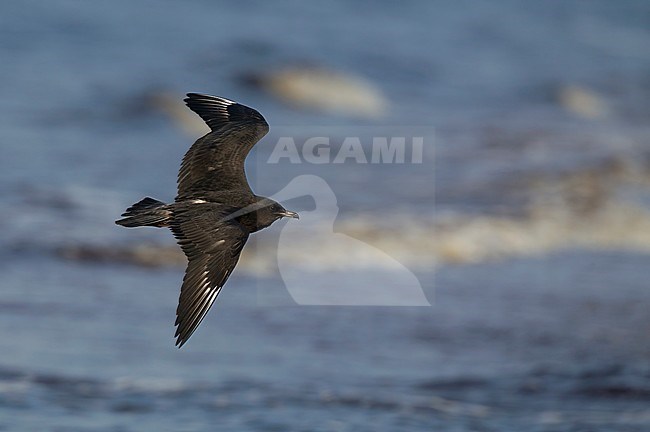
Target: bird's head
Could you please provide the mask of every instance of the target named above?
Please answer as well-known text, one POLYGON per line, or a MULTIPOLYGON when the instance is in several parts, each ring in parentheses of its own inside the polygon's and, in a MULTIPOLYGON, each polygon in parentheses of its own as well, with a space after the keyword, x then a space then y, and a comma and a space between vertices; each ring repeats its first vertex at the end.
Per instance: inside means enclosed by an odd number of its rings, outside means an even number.
POLYGON ((298 213, 291 211, 286 210, 283 206, 278 203, 274 201, 271 205, 268 206, 268 212, 276 218, 274 219, 279 219, 285 217, 300 219, 298 213))
POLYGON ((252 232, 268 227, 277 220, 285 217, 294 218, 300 218, 296 212, 289 211, 277 202, 267 198, 261 198, 252 206, 256 210, 248 214, 255 218, 253 223, 255 227, 252 232))

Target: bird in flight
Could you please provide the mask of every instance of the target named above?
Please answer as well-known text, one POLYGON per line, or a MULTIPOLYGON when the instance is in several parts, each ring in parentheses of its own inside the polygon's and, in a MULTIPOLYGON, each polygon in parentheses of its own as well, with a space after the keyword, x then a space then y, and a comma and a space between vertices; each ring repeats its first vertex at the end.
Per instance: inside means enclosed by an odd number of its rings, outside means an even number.
POLYGON ((125 227, 169 227, 189 262, 182 283, 176 315, 176 346, 182 347, 200 324, 217 297, 237 263, 241 252, 250 234, 267 227, 282 217, 298 218, 298 214, 287 210, 277 202, 254 194, 247 181, 244 164, 249 151, 269 130, 268 124, 258 111, 225 98, 189 92, 184 100, 190 109, 201 117, 212 130, 193 144, 184 156, 178 176, 178 192, 174 202, 169 204, 147 197, 129 207, 115 223, 125 227))

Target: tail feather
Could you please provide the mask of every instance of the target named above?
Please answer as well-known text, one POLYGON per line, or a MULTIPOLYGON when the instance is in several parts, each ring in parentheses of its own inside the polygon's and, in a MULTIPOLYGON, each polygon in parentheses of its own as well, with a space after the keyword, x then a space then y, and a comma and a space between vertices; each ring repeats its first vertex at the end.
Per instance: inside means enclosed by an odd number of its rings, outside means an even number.
POLYGON ((127 208, 128 209, 121 215, 124 219, 119 219, 114 223, 126 227, 138 227, 143 226, 166 227, 171 220, 172 214, 166 203, 147 197, 127 208))

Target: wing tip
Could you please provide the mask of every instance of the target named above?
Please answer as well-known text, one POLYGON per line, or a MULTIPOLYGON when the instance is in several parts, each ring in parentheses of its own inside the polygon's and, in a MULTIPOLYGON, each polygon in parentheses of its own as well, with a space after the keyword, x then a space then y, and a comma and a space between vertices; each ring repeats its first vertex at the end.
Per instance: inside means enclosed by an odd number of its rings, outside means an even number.
POLYGON ((191 92, 186 94, 184 101, 186 105, 203 119, 210 128, 214 130, 220 128, 224 123, 232 121, 251 122, 261 125, 268 132, 268 124, 262 115, 256 110, 252 108, 235 101, 221 97, 199 93, 191 92))
POLYGON ((175 341, 175 346, 179 349, 188 341, 190 336, 191 336, 191 332, 189 335, 181 333, 181 326, 177 324, 177 327, 174 335, 175 341))
POLYGON ((212 130, 218 129, 226 123, 231 121, 250 120, 250 118, 257 120, 261 115, 251 108, 245 107, 237 102, 221 97, 199 93, 189 92, 184 100, 188 108, 200 116, 212 130))
POLYGON ((215 103, 226 106, 237 104, 237 102, 231 100, 223 97, 211 95, 195 92, 189 92, 183 100, 188 106, 192 103, 196 102, 197 103, 206 102, 211 103, 215 103))

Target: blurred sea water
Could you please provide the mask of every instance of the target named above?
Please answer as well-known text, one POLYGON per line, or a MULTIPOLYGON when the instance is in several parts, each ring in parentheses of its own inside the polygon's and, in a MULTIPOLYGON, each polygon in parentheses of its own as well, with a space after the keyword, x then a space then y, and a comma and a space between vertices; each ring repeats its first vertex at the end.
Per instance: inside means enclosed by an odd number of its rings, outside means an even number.
MULTIPOLYGON (((0 6, 0 147, 0 269, 0 430, 105 431, 180 430, 303 431, 499 431, 546 430, 642 431, 650 428, 650 295, 647 278, 650 248, 650 6, 645 1, 337 2, 119 2, 104 3, 69 1, 4 2, 0 6), (282 224, 256 234, 238 268, 199 330, 182 350, 173 348, 173 319, 184 265, 169 231, 126 230, 112 224, 125 207, 145 196, 172 201, 179 161, 195 137, 155 103, 160 94, 179 101, 188 90, 216 94, 256 107, 272 126, 269 135, 257 145, 246 166, 251 184, 257 194, 271 196, 300 174, 320 175, 335 192, 339 211, 334 229, 383 250, 416 273, 432 307, 352 307, 296 306, 278 273, 275 253, 282 224), (382 118, 355 118, 343 113, 299 110, 248 84, 241 78, 307 63, 365 79, 389 101, 382 118), (366 149, 373 136, 423 136, 425 145, 422 163, 380 164, 267 163, 280 137, 294 136, 298 144, 310 136, 332 136, 333 152, 345 137, 358 136, 366 149)), ((345 251, 323 247, 321 280, 345 251)), ((309 212, 314 203, 298 198, 290 208, 309 212)), ((300 267, 300 253, 289 257, 300 267)))

